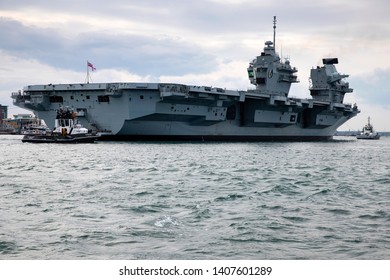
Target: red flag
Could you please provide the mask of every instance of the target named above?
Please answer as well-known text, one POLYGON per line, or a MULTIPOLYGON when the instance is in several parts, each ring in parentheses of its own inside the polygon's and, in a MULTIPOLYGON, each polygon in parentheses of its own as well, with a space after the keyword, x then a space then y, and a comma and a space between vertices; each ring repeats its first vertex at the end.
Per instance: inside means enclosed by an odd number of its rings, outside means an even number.
POLYGON ((87 66, 91 68, 93 72, 94 71, 97 69, 93 66, 93 64, 88 61, 87 62, 87 66))

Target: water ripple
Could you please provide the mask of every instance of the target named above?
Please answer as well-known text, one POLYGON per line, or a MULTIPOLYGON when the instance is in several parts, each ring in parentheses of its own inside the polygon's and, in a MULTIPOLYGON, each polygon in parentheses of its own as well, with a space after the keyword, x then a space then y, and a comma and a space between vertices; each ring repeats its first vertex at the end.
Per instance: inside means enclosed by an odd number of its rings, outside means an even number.
POLYGON ((385 137, 379 141, 369 143, 362 141, 339 141, 314 143, 173 143, 155 142, 151 143, 101 142, 89 145, 36 145, 21 143, 19 136, 0 136, 0 148, 2 159, 0 167, 0 259, 250 259, 390 259, 390 212, 388 208, 390 197, 388 164, 390 139, 385 137))

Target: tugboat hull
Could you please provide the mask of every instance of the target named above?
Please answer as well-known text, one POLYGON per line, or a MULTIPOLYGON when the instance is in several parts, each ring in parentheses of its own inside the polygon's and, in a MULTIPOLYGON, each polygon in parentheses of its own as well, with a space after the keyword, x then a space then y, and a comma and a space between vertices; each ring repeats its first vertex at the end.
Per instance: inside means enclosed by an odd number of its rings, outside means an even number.
POLYGON ((31 135, 25 135, 22 140, 22 142, 27 143, 50 143, 65 144, 86 143, 94 143, 98 138, 98 136, 87 136, 89 135, 83 136, 73 137, 69 136, 61 137, 63 136, 56 137, 58 136, 51 136, 31 135))
POLYGON ((357 139, 366 140, 378 140, 380 139, 380 135, 379 134, 375 134, 373 135, 359 135, 356 137, 357 139))

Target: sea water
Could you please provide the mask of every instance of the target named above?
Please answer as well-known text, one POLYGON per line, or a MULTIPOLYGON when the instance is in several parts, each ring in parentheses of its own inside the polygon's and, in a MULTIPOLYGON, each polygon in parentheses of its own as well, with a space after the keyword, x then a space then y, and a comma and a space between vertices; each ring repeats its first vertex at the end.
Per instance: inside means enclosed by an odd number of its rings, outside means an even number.
POLYGON ((242 259, 390 259, 390 138, 383 137, 378 141, 357 140, 351 137, 340 137, 328 142, 258 142, 252 143, 204 142, 98 142, 94 144, 40 144, 22 143, 19 135, 1 135, 0 143, 0 259, 242 259))

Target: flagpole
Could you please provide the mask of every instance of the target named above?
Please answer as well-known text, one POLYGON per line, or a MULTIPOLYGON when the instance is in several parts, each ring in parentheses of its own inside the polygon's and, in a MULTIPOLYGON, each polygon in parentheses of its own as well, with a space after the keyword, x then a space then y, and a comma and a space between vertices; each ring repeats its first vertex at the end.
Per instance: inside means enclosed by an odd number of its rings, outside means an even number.
POLYGON ((86 83, 89 83, 89 69, 88 60, 86 66, 87 64, 87 74, 86 83))
POLYGON ((89 68, 91 68, 92 71, 95 71, 96 69, 92 63, 90 63, 87 59, 87 72, 86 83, 89 83, 91 81, 92 83, 92 79, 89 72, 89 68))

